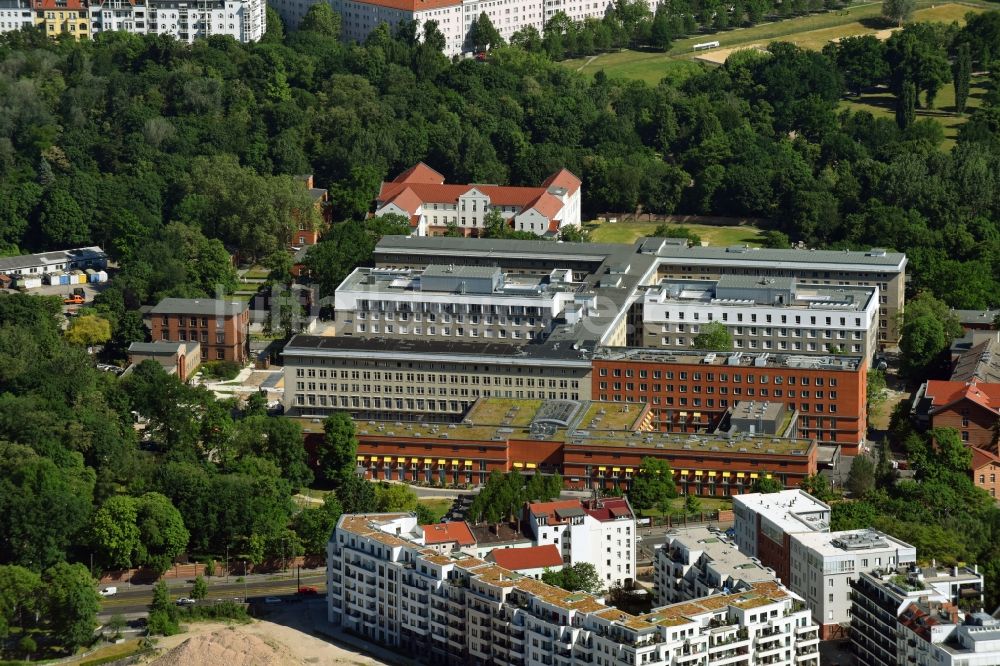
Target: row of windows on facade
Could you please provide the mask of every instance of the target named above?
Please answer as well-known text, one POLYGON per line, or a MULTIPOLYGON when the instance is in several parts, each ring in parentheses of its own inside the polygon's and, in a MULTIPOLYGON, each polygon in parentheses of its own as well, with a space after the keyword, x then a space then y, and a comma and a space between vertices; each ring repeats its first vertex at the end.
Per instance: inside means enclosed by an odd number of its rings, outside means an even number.
MULTIPOLYGON (((828 398, 832 400, 838 399, 838 394, 836 390, 832 390, 827 393, 821 390, 814 391, 811 397, 808 389, 798 391, 794 389, 774 389, 770 391, 766 388, 759 389, 747 388, 745 395, 764 397, 813 398, 822 400, 828 398)), ((688 386, 683 384, 676 386, 672 384, 648 384, 638 383, 638 389, 639 393, 648 393, 650 385, 654 393, 665 393, 670 394, 676 391, 682 394, 688 392, 688 386)), ((612 382, 600 381, 599 386, 600 391, 608 390, 609 386, 615 391, 621 391, 623 384, 619 382, 612 382)), ((699 394, 703 392, 707 394, 714 394, 716 387, 710 386, 692 385, 691 393, 699 394)), ((730 395, 730 386, 718 386, 719 395, 730 395)), ((634 392, 637 384, 626 382, 623 386, 627 392, 634 392)), ((737 396, 744 395, 742 387, 732 387, 732 395, 737 396)))
MULTIPOLYGON (((777 337, 790 337, 797 338, 806 337, 812 339, 820 338, 846 340, 848 332, 843 330, 836 331, 819 329, 804 329, 798 328, 792 329, 782 328, 774 329, 767 327, 762 328, 752 327, 733 326, 728 329, 734 335, 764 336, 769 337, 774 337, 777 329, 777 337)), ((683 324, 661 324, 659 333, 669 333, 673 332, 684 333, 688 332, 696 334, 700 332, 700 326, 683 324)), ((862 339, 863 331, 850 331, 851 338, 855 340, 862 339)))
MULTIPOLYGON (((487 397, 497 392, 486 390, 458 388, 439 388, 429 387, 395 386, 395 387, 375 385, 375 393, 386 395, 417 395, 467 397, 477 398, 481 395, 487 397)), ((337 386, 333 384, 327 389, 325 384, 320 383, 318 390, 316 383, 311 382, 305 383, 297 381, 297 391, 337 391, 337 386)), ((347 394, 360 392, 361 385, 351 385, 352 391, 347 391, 347 385, 341 385, 342 389, 341 393, 347 394)), ((363 385, 364 393, 369 394, 373 393, 370 385, 363 385)), ((535 391, 527 391, 526 398, 535 398, 535 391)), ((538 391, 538 398, 544 398, 545 391, 538 391)), ((517 391, 518 397, 525 392, 517 391)), ((566 395, 564 391, 561 395, 566 395)))
MULTIPOLYGON (((747 268, 732 267, 720 269, 727 275, 745 275, 767 277, 794 277, 799 279, 814 278, 854 278, 846 281, 842 280, 835 283, 840 286, 878 286, 883 290, 888 288, 888 282, 871 282, 872 279, 888 280, 896 276, 887 273, 867 274, 869 279, 863 280, 852 277, 857 274, 852 271, 776 271, 747 268)), ((663 277, 665 271, 673 270, 688 273, 699 271, 701 276, 680 276, 681 279, 713 279, 711 273, 707 273, 702 267, 697 266, 675 265, 660 263, 659 272, 663 277)))
MULTIPOLYGON (((807 343, 804 347, 802 342, 794 342, 790 344, 786 341, 778 341, 777 348, 771 340, 759 341, 755 339, 746 341, 737 339, 732 342, 735 349, 763 349, 768 350, 773 349, 797 351, 821 351, 829 353, 841 353, 846 352, 848 348, 829 344, 822 344, 822 350, 815 343, 807 343)), ((667 337, 662 337, 659 344, 665 347, 672 346, 690 348, 693 344, 693 339, 683 338, 676 338, 672 340, 667 337)), ((861 345, 855 344, 850 347, 851 353, 861 353, 861 345)))
MULTIPOLYGON (((332 396, 309 394, 310 395, 296 394, 296 404, 313 406, 346 407, 373 409, 387 409, 449 412, 453 413, 463 411, 470 407, 473 401, 454 401, 390 398, 347 396, 332 396)), ((580 400, 579 394, 566 392, 546 391, 529 392, 527 397, 535 399, 566 400, 580 400)), ((502 392, 483 392, 483 397, 515 397, 513 390, 502 392)), ((473 390, 472 396, 478 398, 479 390, 473 390)), ((526 397, 518 394, 518 398, 526 397)))
MULTIPOLYGON (((184 342, 189 341, 194 342, 199 341, 203 343, 208 343, 208 333, 204 331, 200 332, 196 331, 187 331, 181 330, 177 332, 178 334, 178 341, 184 342)), ((225 344, 225 337, 223 333, 216 333, 215 340, 215 344, 225 344)), ((164 341, 170 341, 169 335, 164 331, 161 339, 164 341)))
MULTIPOLYGON (((360 367, 399 370, 419 369, 424 372, 492 373, 505 375, 514 373, 527 375, 534 374, 548 376, 579 376, 586 373, 578 370, 532 366, 497 367, 493 365, 482 365, 474 363, 433 363, 421 361, 387 361, 332 358, 320 357, 321 358, 306 359, 303 365, 322 366, 347 366, 351 368, 351 377, 357 379, 360 372, 363 378, 369 378, 365 373, 374 371, 352 369, 360 367)), ((330 369, 331 374, 338 371, 330 369)), ((324 371, 321 367, 318 372, 324 371)))
MULTIPOLYGON (((685 382, 690 376, 693 381, 701 381, 704 375, 706 382, 715 382, 716 373, 712 372, 695 372, 681 371, 676 373, 678 379, 685 382)), ((785 384, 806 386, 810 385, 810 377, 785 376, 775 375, 772 382, 777 385, 785 384)), ((758 383, 763 384, 769 384, 772 377, 766 374, 747 374, 745 383, 750 384, 758 383)), ((812 384, 816 386, 823 386, 838 387, 838 381, 835 377, 825 378, 821 376, 812 377, 812 384)), ((718 374, 719 382, 727 382, 731 379, 733 383, 744 383, 742 374, 735 373, 731 375, 726 372, 718 374)), ((634 377, 636 371, 626 368, 623 373, 622 368, 612 368, 611 377, 622 377, 629 378, 634 377)), ((651 379, 662 379, 673 380, 675 376, 675 371, 667 371, 653 370, 651 379)), ((637 374, 640 379, 648 378, 650 373, 644 369, 640 369, 637 374)), ((603 378, 609 375, 608 368, 602 367, 598 373, 603 378)))
MULTIPOLYGON (((677 311, 676 316, 677 320, 682 321, 687 317, 685 311, 677 311)), ((778 323, 785 324, 789 323, 789 315, 780 315, 778 323)), ((773 323, 773 315, 767 313, 763 318, 765 323, 773 323)), ((671 320, 671 315, 669 310, 665 310, 662 316, 662 320, 671 320)), ((750 323, 758 323, 758 315, 751 313, 749 317, 750 323)), ((802 315, 794 315, 794 324, 799 325, 802 323, 802 315)), ((736 313, 736 322, 744 322, 744 313, 736 313)), ((809 325, 817 325, 817 316, 809 316, 809 325)), ((692 313, 694 321, 700 321, 700 312, 696 311, 692 313)), ((723 312, 721 321, 725 322, 729 322, 729 313, 723 312)), ((839 317, 839 326, 846 326, 847 318, 839 317)), ((714 313, 708 311, 707 316, 707 321, 714 321, 714 313)), ((826 326, 832 325, 832 317, 824 317, 826 326)), ((854 318, 854 326, 861 326, 862 322, 861 318, 854 318)))
MULTIPOLYGON (((430 336, 479 337, 490 338, 495 337, 503 339, 508 337, 507 329, 484 329, 480 337, 480 329, 466 329, 462 327, 454 328, 429 326, 425 334, 430 336)), ((357 324, 358 333, 365 333, 410 334, 411 330, 409 326, 402 326, 396 327, 391 324, 386 324, 383 328, 376 324, 357 324)), ((522 331, 515 330, 510 332, 509 338, 513 339, 540 340, 544 337, 542 332, 522 331)), ((412 328, 412 335, 424 335, 423 327, 417 326, 412 328)))
MULTIPOLYGON (((450 385, 458 384, 489 385, 521 386, 535 387, 544 388, 579 388, 579 380, 512 377, 481 377, 474 375, 450 375, 429 373, 399 372, 393 373, 387 372, 383 375, 386 381, 405 381, 409 384, 429 382, 450 385)), ((340 371, 339 379, 358 379, 382 381, 383 372, 357 371, 350 371, 350 378, 347 371, 340 371)), ((316 378, 317 374, 320 379, 327 378, 327 371, 323 370, 296 368, 296 377, 316 378)), ((336 371, 329 371, 329 378, 337 379, 336 371)), ((320 390, 326 390, 326 383, 320 383, 320 390)), ((366 384, 363 391, 370 392, 370 385, 366 384)), ((341 384, 341 390, 347 391, 347 384, 341 384)), ((313 382, 309 382, 310 390, 315 390, 313 382)), ((330 384, 331 390, 335 390, 336 384, 330 384)), ((351 386, 357 391, 359 385, 355 384, 351 386)), ((376 385, 376 392, 381 387, 376 385)))
MULTIPOLYGON (((639 403, 647 401, 656 406, 706 407, 710 408, 715 407, 715 400, 711 398, 707 399, 703 402, 701 398, 692 398, 690 404, 687 397, 675 398, 671 396, 663 398, 658 396, 651 398, 628 396, 624 398, 619 394, 600 394, 601 401, 639 403)), ((829 414, 838 412, 836 404, 825 405, 820 403, 813 405, 809 403, 798 403, 798 409, 802 412, 814 411, 818 414, 828 410, 829 414)), ((763 388, 757 397, 782 397, 781 392, 776 390, 772 396, 768 396, 767 391, 763 388)), ((719 408, 726 408, 730 405, 728 399, 719 399, 719 408)), ((747 397, 756 397, 752 389, 747 389, 747 397)), ((740 389, 733 389, 733 396, 741 396, 740 389)), ((796 403, 788 403, 789 409, 796 409, 796 403)), ((808 425, 807 418, 801 425, 808 425)))
MULTIPOLYGON (((467 322, 474 325, 482 323, 488 325, 496 324, 518 326, 546 326, 549 321, 531 316, 527 317, 517 316, 508 317, 504 316, 482 315, 470 315, 467 322)), ((388 312, 384 314, 375 313, 357 312, 357 320, 386 321, 395 321, 406 322, 411 320, 410 313, 406 312, 394 313, 388 312)), ((424 319, 429 323, 435 323, 439 320, 437 315, 430 313, 425 316, 418 313, 412 315, 412 322, 422 323, 424 319)), ((440 323, 452 323, 453 318, 456 323, 465 323, 465 315, 440 315, 440 323)))
MULTIPOLYGON (((464 315, 510 316, 522 317, 520 316, 537 317, 543 315, 543 309, 539 306, 510 305, 419 301, 415 302, 399 301, 374 301, 359 299, 357 303, 358 318, 363 319, 366 312, 373 319, 378 319, 378 315, 384 313, 386 320, 391 320, 394 315, 399 316, 401 321, 408 320, 403 315, 413 314, 416 321, 420 321, 419 315, 428 314, 428 321, 435 322, 435 316, 441 314, 445 322, 449 322, 452 314, 458 323, 464 323, 464 315)), ((478 323, 478 319, 473 319, 471 323, 478 323)), ((504 319, 500 323, 506 323, 504 319)))

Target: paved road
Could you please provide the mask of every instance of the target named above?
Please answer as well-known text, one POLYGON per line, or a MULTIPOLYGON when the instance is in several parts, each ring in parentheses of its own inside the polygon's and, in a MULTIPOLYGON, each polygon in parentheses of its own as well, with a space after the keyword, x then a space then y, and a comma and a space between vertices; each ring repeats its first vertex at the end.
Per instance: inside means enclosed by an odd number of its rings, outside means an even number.
MULTIPOLYGON (((237 584, 236 577, 231 577, 230 582, 214 581, 209 583, 208 596, 204 603, 213 603, 217 600, 237 600, 242 602, 246 598, 249 602, 260 601, 265 597, 296 598, 299 584, 316 588, 321 595, 325 594, 325 573, 321 570, 311 570, 302 574, 300 579, 291 573, 272 576, 258 576, 237 584)), ((106 617, 115 614, 131 615, 146 612, 153 596, 153 585, 133 585, 129 588, 118 585, 119 591, 116 595, 104 599, 99 615, 106 617)), ((174 599, 189 595, 191 585, 182 581, 171 586, 171 595, 174 599)))

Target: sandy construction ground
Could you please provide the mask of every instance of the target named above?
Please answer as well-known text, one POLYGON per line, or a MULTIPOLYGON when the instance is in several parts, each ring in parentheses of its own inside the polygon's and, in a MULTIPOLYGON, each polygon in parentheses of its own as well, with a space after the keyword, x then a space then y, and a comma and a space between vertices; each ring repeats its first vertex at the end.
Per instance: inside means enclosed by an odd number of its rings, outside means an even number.
POLYGON ((152 666, 184 666, 196 664, 200 666, 295 666, 301 664, 331 665, 346 664, 360 666, 382 666, 386 663, 329 642, 297 629, 265 621, 256 621, 245 625, 229 625, 222 623, 200 623, 189 625, 189 631, 179 635, 160 639, 157 643, 158 654, 142 663, 152 666))

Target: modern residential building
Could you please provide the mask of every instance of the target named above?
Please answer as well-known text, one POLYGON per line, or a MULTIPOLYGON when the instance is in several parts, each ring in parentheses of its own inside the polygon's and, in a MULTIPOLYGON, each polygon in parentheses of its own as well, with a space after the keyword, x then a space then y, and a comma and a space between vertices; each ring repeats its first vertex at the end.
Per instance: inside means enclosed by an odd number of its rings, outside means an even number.
MULTIPOLYGON (((770 436, 684 435, 651 432, 647 405, 495 398, 481 398, 455 423, 425 423, 388 420, 357 421, 358 471, 370 479, 449 484, 484 484, 492 471, 532 474, 561 474, 565 487, 573 489, 626 489, 647 456, 669 462, 679 492, 722 497, 748 492, 756 479, 773 476, 786 486, 793 487, 817 470, 817 444, 812 440, 770 436)), ((323 429, 309 418, 300 419, 309 447, 316 445, 323 429)))
POLYGON ((245 364, 249 358, 249 311, 247 303, 208 299, 165 298, 147 312, 145 322, 151 333, 151 339, 154 343, 160 341, 177 342, 196 341, 200 343, 202 362, 222 360, 245 364))
POLYGON ((664 543, 656 547, 653 560, 654 604, 659 605, 688 601, 718 594, 729 594, 751 589, 754 584, 775 581, 775 573, 740 552, 724 534, 701 527, 673 530, 666 534, 664 543))
POLYGON ((757 559, 766 567, 773 569, 781 581, 789 585, 791 568, 791 535, 806 533, 829 533, 831 507, 801 490, 796 489, 772 493, 749 493, 733 497, 734 525, 736 543, 741 553, 757 559))
POLYGON ((90 0, 90 15, 93 34, 110 31, 124 31, 136 34, 150 34, 169 35, 185 43, 191 43, 198 39, 213 36, 228 36, 242 43, 259 41, 266 30, 266 0, 202 0, 192 3, 174 0, 90 0))
POLYGON ((152 360, 163 366, 167 373, 177 376, 180 381, 185 382, 192 376, 200 364, 202 359, 200 343, 196 340, 191 340, 183 342, 160 341, 148 343, 142 342, 132 342, 128 349, 128 357, 130 366, 134 366, 146 360, 152 360))
POLYGON ((444 235, 451 226, 467 236, 478 236, 485 231, 485 216, 491 211, 499 211, 511 229, 533 233, 541 237, 555 237, 563 227, 580 225, 581 181, 565 168, 546 179, 540 187, 522 187, 476 184, 446 184, 443 176, 421 162, 389 182, 382 183, 376 202, 375 215, 398 214, 410 220, 414 236, 444 235))
POLYGON ((789 355, 766 353, 710 353, 690 351, 608 347, 598 349, 593 356, 593 372, 590 382, 592 399, 614 402, 644 402, 650 404, 655 429, 670 432, 704 433, 716 430, 729 410, 739 403, 756 405, 785 404, 789 417, 795 414, 797 435, 821 442, 841 445, 846 455, 854 455, 866 437, 867 427, 866 403, 867 366, 862 359, 854 357, 789 355))
POLYGON ((820 629, 823 640, 845 637, 849 623, 852 591, 851 584, 860 573, 911 565, 916 562, 916 548, 884 533, 868 529, 834 532, 802 532, 791 535, 790 579, 784 581, 790 589, 804 599, 820 629))
POLYGON ((899 338, 896 320, 904 305, 906 256, 876 248, 866 251, 830 251, 795 249, 766 249, 735 246, 729 248, 690 246, 682 239, 650 238, 637 240, 632 246, 613 244, 584 244, 580 247, 557 247, 538 241, 526 241, 448 238, 412 238, 387 235, 376 246, 374 259, 378 267, 419 268, 427 263, 499 266, 508 272, 550 271, 553 267, 551 257, 565 257, 557 265, 578 271, 584 268, 589 272, 610 274, 612 268, 630 266, 633 275, 638 265, 645 267, 651 263, 652 271, 642 273, 641 285, 653 286, 664 280, 716 280, 725 275, 765 278, 796 278, 800 283, 832 287, 879 287, 879 345, 894 345, 899 338))
POLYGON ((525 510, 525 523, 528 533, 537 545, 557 545, 565 563, 574 564, 585 562, 593 565, 604 587, 623 586, 629 589, 636 574, 636 551, 638 535, 635 516, 626 497, 597 499, 585 501, 569 500, 530 503, 525 510))
POLYGON ((879 287, 808 285, 795 277, 762 277, 739 275, 723 275, 717 279, 707 280, 665 279, 655 286, 646 290, 642 302, 642 347, 690 350, 697 336, 706 325, 716 322, 725 326, 733 339, 733 351, 764 352, 816 355, 848 354, 871 360, 874 356, 878 341, 879 287))
POLYGON ((474 339, 490 342, 521 344, 544 340, 551 331, 556 321, 585 316, 586 309, 594 307, 595 296, 576 292, 582 285, 572 282, 572 271, 554 270, 544 278, 505 275, 499 268, 441 265, 432 264, 420 271, 358 268, 345 279, 335 293, 335 322, 337 335, 429 340, 474 339))
POLYGON ((333 623, 367 639, 436 663, 457 664, 566 665, 579 664, 668 666, 680 663, 740 663, 749 666, 774 663, 814 666, 819 664, 817 629, 799 600, 775 582, 759 583, 747 591, 662 607, 638 616, 605 605, 591 595, 569 592, 488 562, 458 553, 447 557, 421 545, 415 517, 406 514, 342 515, 327 548, 328 618, 333 623))
MULTIPOLYGON (((918 617, 920 607, 929 608, 934 605, 951 613, 953 608, 979 608, 983 602, 983 577, 976 568, 951 568, 947 569, 910 567, 896 570, 890 569, 860 573, 852 583, 850 637, 853 651, 859 661, 867 666, 908 666, 912 664, 927 664, 949 663, 982 666, 999 662, 977 659, 974 651, 969 660, 941 661, 927 661, 936 638, 941 639, 941 632, 932 632, 929 639, 913 636, 913 630, 931 623, 918 617), (925 647, 914 655, 913 648, 925 647)), ((989 631, 980 634, 985 639, 978 652, 987 653, 994 648, 989 631)))
POLYGON ((5 257, 0 257, 0 274, 12 276, 42 276, 53 273, 68 272, 72 270, 97 269, 107 269, 107 255, 100 247, 92 246, 65 250, 61 250, 28 255, 5 257))

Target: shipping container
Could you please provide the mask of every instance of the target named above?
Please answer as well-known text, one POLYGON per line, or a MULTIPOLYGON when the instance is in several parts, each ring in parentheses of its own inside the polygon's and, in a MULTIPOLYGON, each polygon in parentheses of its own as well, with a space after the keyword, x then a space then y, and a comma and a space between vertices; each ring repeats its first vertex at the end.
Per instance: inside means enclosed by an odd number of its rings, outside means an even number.
POLYGON ((71 284, 71 276, 65 273, 60 276, 59 284, 62 285, 67 285, 71 284))
POLYGON ((22 277, 18 279, 18 285, 27 289, 37 288, 42 286, 42 281, 41 277, 33 277, 30 276, 26 277, 22 277))

